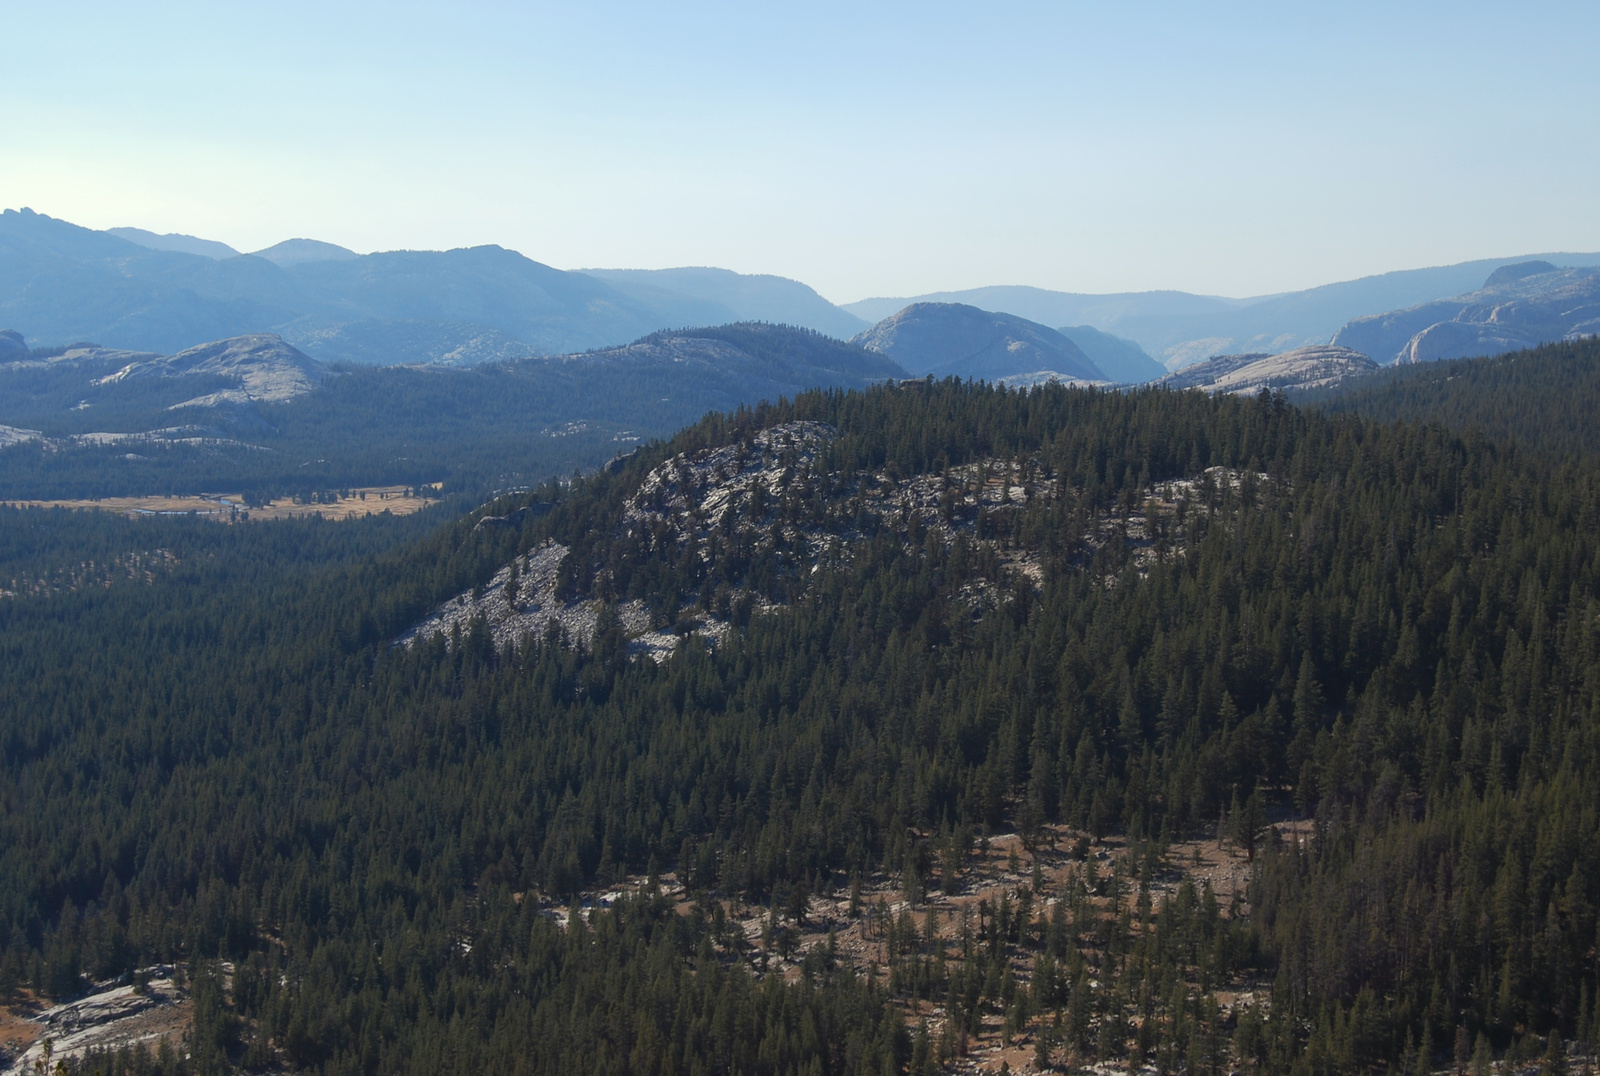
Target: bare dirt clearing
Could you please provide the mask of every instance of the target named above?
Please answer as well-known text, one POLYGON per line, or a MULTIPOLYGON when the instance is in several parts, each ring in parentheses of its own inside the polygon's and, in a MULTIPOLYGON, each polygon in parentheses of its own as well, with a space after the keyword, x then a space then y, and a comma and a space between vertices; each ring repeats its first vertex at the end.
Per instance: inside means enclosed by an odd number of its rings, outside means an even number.
POLYGON ((24 1053, 40 1036, 41 1026, 33 1020, 43 1008, 30 992, 23 992, 18 1000, 9 1006, 0 1007, 0 1064, 6 1064, 8 1060, 24 1053))

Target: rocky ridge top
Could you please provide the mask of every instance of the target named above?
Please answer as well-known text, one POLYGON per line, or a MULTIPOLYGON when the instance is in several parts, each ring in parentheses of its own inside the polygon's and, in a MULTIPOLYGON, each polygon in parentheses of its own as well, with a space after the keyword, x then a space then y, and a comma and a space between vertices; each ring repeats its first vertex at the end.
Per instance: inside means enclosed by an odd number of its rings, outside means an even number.
MULTIPOLYGON (((761 430, 746 440, 674 456, 649 471, 622 504, 609 540, 632 550, 631 556, 700 564, 700 585, 664 607, 659 594, 619 595, 602 560, 573 564, 573 549, 546 538, 502 565, 487 582, 442 603, 395 642, 405 647, 439 640, 452 647, 480 631, 498 648, 556 640, 587 647, 608 623, 620 631, 632 656, 662 661, 690 637, 715 645, 750 616, 800 601, 819 571, 850 564, 861 544, 891 536, 916 556, 935 542, 947 549, 964 542, 977 580, 964 585, 956 598, 968 615, 979 618, 1011 602, 1017 589, 1043 583, 1042 551, 1000 537, 1033 504, 1073 495, 1031 458, 989 458, 907 477, 884 471, 827 472, 826 451, 838 432, 821 422, 796 421, 761 430), (734 562, 746 566, 737 572, 720 570, 734 562)), ((1128 512, 1088 512, 1079 541, 1090 551, 1118 545, 1127 553, 1122 562, 1142 573, 1156 560, 1184 549, 1186 505, 1209 501, 1219 489, 1272 484, 1263 476, 1241 477, 1215 467, 1204 475, 1154 486, 1128 512)), ((522 527, 532 506, 504 516, 482 516, 475 529, 522 527)))
POLYGON ((1218 356, 1162 378, 1158 383, 1173 388, 1199 388, 1214 393, 1250 394, 1263 389, 1306 389, 1327 387, 1348 378, 1372 372, 1379 367, 1368 356, 1346 347, 1331 345, 1315 345, 1273 355, 1253 354, 1218 356))

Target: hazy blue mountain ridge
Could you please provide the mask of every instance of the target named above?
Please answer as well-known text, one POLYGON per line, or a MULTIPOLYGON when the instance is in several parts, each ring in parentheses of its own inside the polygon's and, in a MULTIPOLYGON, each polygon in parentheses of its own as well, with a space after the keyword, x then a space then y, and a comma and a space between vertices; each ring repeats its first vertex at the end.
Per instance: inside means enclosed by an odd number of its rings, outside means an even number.
POLYGON ((1057 331, 1077 345, 1105 375, 1114 381, 1125 384, 1143 383, 1164 376, 1167 372, 1166 368, 1145 352, 1137 343, 1096 329, 1089 325, 1061 326, 1057 331))
POLYGON ((401 251, 377 253, 354 259, 307 262, 292 266, 288 272, 309 287, 335 300, 340 311, 356 317, 463 322, 494 327, 527 343, 539 353, 553 353, 606 346, 632 339, 662 327, 716 323, 722 311, 695 300, 675 296, 653 303, 630 296, 586 274, 558 270, 496 245, 441 251, 401 251))
MULTIPOLYGON (((442 251, 394 251, 361 256, 334 244, 295 238, 246 256, 212 240, 126 228, 100 233, 25 210, 0 214, 0 322, 47 346, 93 339, 112 347, 172 353, 205 341, 271 331, 320 360, 355 363, 442 362, 460 364, 614 346, 661 329, 752 320, 799 325, 842 337, 859 330, 857 316, 880 318, 907 306, 910 300, 872 299, 837 308, 804 284, 772 276, 749 276, 712 268, 565 272, 494 246, 442 251)), ((1552 323, 1571 331, 1571 319, 1546 311, 1544 327, 1534 327, 1532 310, 1462 318, 1459 309, 1418 310, 1430 302, 1459 302, 1492 275, 1511 266, 1519 280, 1495 277, 1500 288, 1541 277, 1525 256, 1390 273, 1296 292, 1243 299, 1164 292, 1081 295, 1028 287, 991 287, 933 295, 1047 325, 1083 326, 1133 342, 1169 370, 1219 354, 1281 351, 1327 341, 1359 318, 1382 316, 1384 324, 1349 328, 1348 344, 1383 361, 1424 329, 1432 332, 1414 351, 1420 358, 1491 352, 1550 338, 1552 323)), ((1113 381, 1140 381, 1157 374, 1133 352, 1115 352, 1090 339, 1085 355, 1097 349, 1113 381)), ((1600 254, 1536 255, 1549 263, 1580 267, 1600 264, 1600 254)))
POLYGON ((1475 285, 1500 265, 1522 259, 1497 259, 1427 269, 1405 270, 1264 298, 1232 314, 1129 319, 1116 330, 1138 341, 1173 368, 1225 351, 1260 351, 1277 352, 1329 341, 1353 317, 1378 313, 1456 294, 1475 285))
MULTIPOLYGON (((590 276, 560 271, 494 246, 439 252, 393 252, 349 258, 292 261, 286 269, 263 257, 244 255, 223 259, 148 247, 28 210, 0 214, 0 324, 45 345, 92 339, 108 346, 170 354, 203 342, 266 331, 280 331, 294 344, 312 347, 331 340, 329 359, 380 362, 509 357, 513 354, 556 353, 623 343, 663 327, 728 322, 722 307, 672 293, 645 302, 590 276)), ((304 253, 306 243, 290 243, 267 251, 290 247, 304 253)))
POLYGON ((847 336, 862 326, 802 284, 775 277, 747 277, 721 270, 673 270, 609 282, 597 275, 559 270, 494 245, 443 251, 390 251, 361 256, 336 245, 308 239, 290 239, 249 256, 193 236, 161 236, 135 228, 101 233, 23 209, 0 215, 0 322, 45 345, 92 339, 111 347, 171 354, 201 342, 271 331, 320 360, 354 363, 439 362, 462 364, 616 346, 661 329, 751 320, 790 323, 847 336), (686 292, 660 285, 678 282, 686 292))
POLYGON ((304 238, 293 238, 251 253, 284 268, 311 262, 352 260, 361 256, 355 252, 335 244, 304 238))
POLYGON ((959 303, 1011 314, 1043 324, 1085 323, 1109 332, 1109 325, 1140 314, 1177 315, 1232 309, 1250 302, 1176 291, 1094 294, 1060 292, 1029 286, 1005 285, 929 293, 913 297, 891 298, 870 298, 842 305, 845 310, 876 322, 916 302, 959 303))
POLYGON ((1515 283, 1528 277, 1558 271, 1560 267, 1541 259, 1536 259, 1503 266, 1491 273, 1482 286, 1487 289, 1515 283))
POLYGON ((134 227, 118 227, 105 230, 110 234, 150 249, 196 254, 214 259, 237 257, 241 253, 225 243, 178 233, 160 234, 134 227))
POLYGON ((297 281, 269 262, 247 256, 218 260, 197 254, 149 249, 113 235, 84 228, 28 211, 0 213, 0 325, 17 330, 37 344, 62 344, 87 338, 127 349, 172 353, 201 342, 259 331, 321 306, 297 281))
POLYGON ((808 328, 845 340, 867 328, 870 323, 819 296, 810 286, 787 278, 765 274, 742 274, 721 268, 689 267, 658 270, 592 269, 581 271, 599 278, 631 294, 649 294, 642 289, 662 290, 722 305, 738 321, 760 321, 808 328))

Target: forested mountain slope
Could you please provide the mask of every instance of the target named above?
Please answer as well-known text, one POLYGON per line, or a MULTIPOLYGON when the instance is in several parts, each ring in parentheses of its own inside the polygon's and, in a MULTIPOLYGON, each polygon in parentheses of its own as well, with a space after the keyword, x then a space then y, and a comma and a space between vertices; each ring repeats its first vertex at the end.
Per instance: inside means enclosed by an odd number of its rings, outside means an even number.
POLYGON ((1295 400, 1331 411, 1357 413, 1383 421, 1436 422, 1498 440, 1513 440, 1521 446, 1552 457, 1600 455, 1600 425, 1595 422, 1596 407, 1600 405, 1600 339, 1592 338, 1544 346, 1500 356, 1441 363, 1411 364, 1393 367, 1325 389, 1298 394, 1295 400))
POLYGON ((816 386, 859 387, 906 373, 890 359, 807 330, 758 323, 652 334, 624 347, 548 359, 535 358, 463 369, 434 366, 326 369, 273 337, 249 337, 193 349, 171 358, 90 348, 52 349, 0 365, 0 422, 23 432, 0 439, 0 499, 253 491, 265 497, 376 485, 444 483, 449 490, 477 497, 597 465, 647 439, 666 436, 709 410, 798 394, 816 386))
MULTIPOLYGON (((1525 1057, 1594 1033, 1600 832, 1600 474, 1444 430, 1299 410, 1278 398, 1043 388, 1027 393, 950 382, 804 394, 792 403, 715 416, 590 478, 499 501, 416 542, 269 568, 239 558, 339 531, 235 528, 208 551, 133 525, 101 534, 98 558, 120 543, 175 549, 179 570, 0 605, 0 975, 56 996, 160 958, 235 965, 228 1003, 197 1014, 195 1069, 282 1065, 318 1071, 923 1072, 954 1063, 972 1035, 1006 1035, 1046 1063, 1314 1073, 1447 1064, 1453 1046, 1525 1057), (406 647, 394 642, 455 595, 485 595, 505 567, 553 543, 567 549, 547 601, 595 604, 587 644, 551 626, 502 646, 479 616, 406 647), (1063 833, 1113 837, 1127 853, 1101 874, 1091 853, 1060 887, 1037 871, 942 934, 933 923, 975 877, 975 841, 1015 829, 1033 857, 1063 833), (887 955, 859 974, 809 912, 814 897, 891 879, 902 902, 871 913, 887 955), (1249 887, 1235 898, 1188 877, 1174 846, 1222 828, 1248 856, 1249 887), (677 643, 657 661, 632 650, 619 610, 633 600, 677 643), (633 878, 645 889, 583 919, 566 901, 633 878), (677 911, 643 879, 670 868, 687 893, 677 911), (744 904, 767 908, 756 936, 728 926, 744 904)), ((62 517, 0 512, 13 544, 62 517)))

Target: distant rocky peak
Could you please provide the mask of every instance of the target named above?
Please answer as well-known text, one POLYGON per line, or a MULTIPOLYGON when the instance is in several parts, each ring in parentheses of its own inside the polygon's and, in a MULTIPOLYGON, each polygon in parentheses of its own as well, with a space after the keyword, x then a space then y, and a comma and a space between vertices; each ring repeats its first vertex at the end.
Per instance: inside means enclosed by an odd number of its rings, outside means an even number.
POLYGON ((327 377, 327 367, 284 342, 276 333, 257 333, 206 343, 169 356, 138 356, 114 372, 93 382, 97 387, 144 378, 175 378, 208 375, 232 381, 236 386, 172 405, 169 409, 284 401, 308 392, 327 377))
POLYGON ((1539 260, 1531 260, 1500 267, 1490 274, 1484 284, 1485 289, 1514 283, 1528 277, 1558 271, 1558 267, 1547 261, 1539 260))

